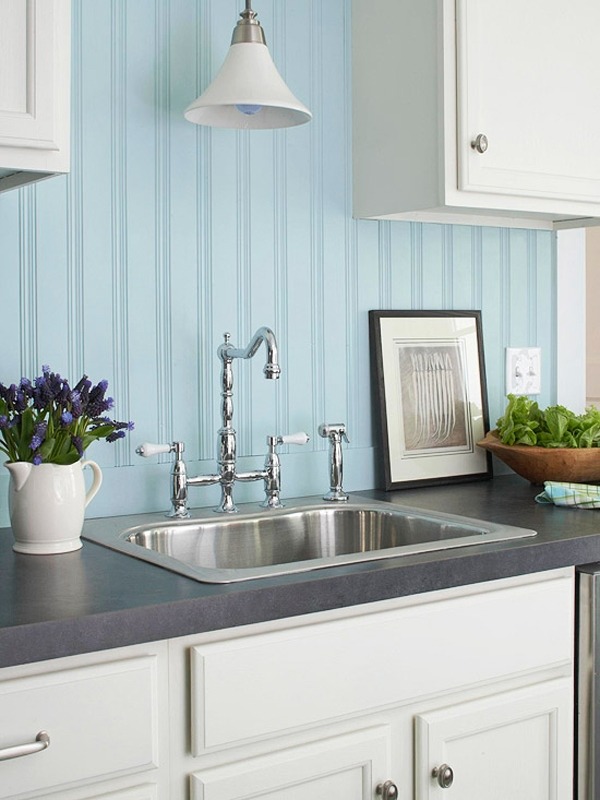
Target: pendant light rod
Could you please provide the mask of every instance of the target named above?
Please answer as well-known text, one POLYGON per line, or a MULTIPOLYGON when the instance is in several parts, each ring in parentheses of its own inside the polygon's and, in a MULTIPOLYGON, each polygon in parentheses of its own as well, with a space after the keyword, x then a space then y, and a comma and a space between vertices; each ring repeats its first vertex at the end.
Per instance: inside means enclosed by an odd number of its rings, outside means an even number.
POLYGON ((250 43, 255 43, 267 45, 263 29, 257 18, 257 13, 251 7, 251 0, 246 0, 245 5, 245 10, 238 15, 242 18, 237 22, 232 35, 231 44, 250 43))

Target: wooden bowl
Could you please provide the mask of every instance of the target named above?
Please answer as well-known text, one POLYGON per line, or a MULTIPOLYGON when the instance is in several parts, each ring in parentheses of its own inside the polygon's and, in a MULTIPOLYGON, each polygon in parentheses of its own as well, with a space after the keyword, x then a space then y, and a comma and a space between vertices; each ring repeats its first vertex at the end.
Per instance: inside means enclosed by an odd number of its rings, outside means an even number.
POLYGON ((600 448, 545 448, 537 446, 517 445, 506 445, 500 442, 496 432, 489 432, 477 445, 491 452, 519 475, 534 484, 542 484, 547 481, 586 483, 600 482, 600 448))

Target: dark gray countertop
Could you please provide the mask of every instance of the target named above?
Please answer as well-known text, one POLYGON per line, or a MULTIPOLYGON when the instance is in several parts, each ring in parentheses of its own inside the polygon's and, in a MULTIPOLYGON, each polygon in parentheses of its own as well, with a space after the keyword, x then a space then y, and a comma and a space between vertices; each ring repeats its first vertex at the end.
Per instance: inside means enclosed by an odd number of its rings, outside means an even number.
POLYGON ((13 553, 11 529, 0 530, 0 663, 2 667, 293 616, 521 574, 600 561, 600 511, 568 509, 534 503, 534 496, 540 489, 511 474, 482 482, 404 490, 391 493, 373 491, 353 494, 355 499, 360 496, 534 529, 538 536, 499 544, 482 545, 333 568, 290 576, 223 585, 204 584, 86 541, 80 551, 63 555, 35 556, 13 553))

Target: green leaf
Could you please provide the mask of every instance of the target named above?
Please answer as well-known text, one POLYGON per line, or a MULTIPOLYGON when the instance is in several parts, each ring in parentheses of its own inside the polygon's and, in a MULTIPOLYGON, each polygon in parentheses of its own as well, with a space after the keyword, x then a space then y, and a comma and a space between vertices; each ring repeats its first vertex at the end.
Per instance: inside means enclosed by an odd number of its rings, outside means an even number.
POLYGON ((546 410, 545 415, 546 428, 550 434, 554 442, 566 442, 566 436, 569 425, 569 416, 559 407, 551 407, 546 410))
POLYGON ((536 403, 526 397, 507 395, 508 402, 503 416, 498 419, 497 426, 498 436, 503 443, 510 445, 520 444, 556 448, 600 447, 600 410, 592 407, 586 409, 584 414, 578 415, 561 405, 550 406, 543 412, 536 403))

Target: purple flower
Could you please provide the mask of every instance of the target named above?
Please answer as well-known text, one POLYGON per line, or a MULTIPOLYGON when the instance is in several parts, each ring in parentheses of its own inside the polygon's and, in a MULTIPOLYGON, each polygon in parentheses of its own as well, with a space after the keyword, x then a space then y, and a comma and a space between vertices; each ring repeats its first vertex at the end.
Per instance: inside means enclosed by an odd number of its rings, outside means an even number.
POLYGON ((27 398, 33 397, 33 387, 31 381, 28 379, 23 377, 19 384, 19 390, 24 393, 27 398))
POLYGON ((79 418, 83 411, 83 407, 82 403, 81 396, 78 390, 73 390, 70 395, 70 401, 73 418, 79 418))
POLYGON ((15 399, 15 403, 14 405, 15 409, 18 413, 22 413, 26 409, 27 405, 27 397, 22 390, 17 390, 15 399))
POLYGON ((34 408, 37 410, 43 410, 46 406, 52 402, 53 397, 51 388, 45 375, 35 378, 35 386, 33 394, 34 404, 34 408))
POLYGON ((84 374, 80 380, 75 386, 73 391, 78 393, 81 400, 82 408, 85 411, 88 402, 89 392, 92 385, 90 380, 88 379, 87 375, 84 374))
POLYGON ((60 404, 65 405, 68 401, 71 391, 69 385, 67 381, 63 381, 59 392, 56 398, 60 404))
POLYGON ((38 450, 45 438, 47 430, 47 422, 40 422, 35 427, 33 436, 30 443, 29 448, 34 451, 38 450))
POLYGON ((120 440, 134 427, 132 422, 119 422, 108 417, 107 412, 114 407, 114 398, 107 396, 108 380, 101 380, 94 386, 85 373, 73 389, 59 373, 51 372, 49 365, 43 365, 40 375, 32 380, 22 377, 18 384, 5 385, 0 382, 0 446, 4 452, 14 452, 22 460, 28 460, 38 465, 43 462, 56 463, 65 459, 66 435, 71 441, 71 449, 68 454, 71 459, 76 453, 82 458, 85 449, 92 441, 103 438, 110 442, 120 440), (79 435, 74 437, 75 429, 79 435))
POLYGON ((87 383, 88 387, 91 386, 91 382, 88 379, 88 375, 84 374, 78 383, 74 386, 74 391, 80 392, 85 384, 87 383))
POLYGON ((116 430, 108 435, 106 438, 106 441, 111 443, 119 439, 120 439, 124 438, 126 434, 124 430, 116 430))
POLYGON ((87 415, 91 417, 97 417, 110 408, 110 400, 105 400, 105 394, 108 387, 108 381, 102 380, 90 390, 88 404, 86 410, 87 415))
POLYGON ((11 384, 6 390, 6 395, 5 399, 8 405, 12 408, 14 408, 17 400, 17 388, 15 384, 11 384))

